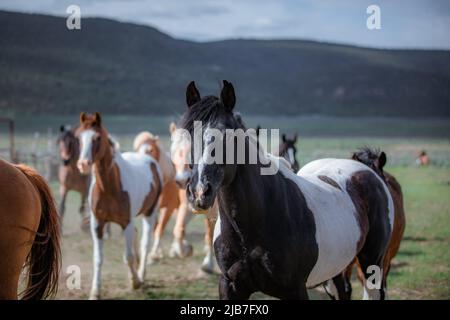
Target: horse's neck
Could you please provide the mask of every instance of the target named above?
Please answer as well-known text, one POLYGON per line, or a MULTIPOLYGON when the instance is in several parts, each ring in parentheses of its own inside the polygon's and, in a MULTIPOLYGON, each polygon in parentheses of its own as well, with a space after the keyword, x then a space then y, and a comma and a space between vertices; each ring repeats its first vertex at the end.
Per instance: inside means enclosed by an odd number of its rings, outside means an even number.
POLYGON ((174 165, 171 160, 169 156, 162 150, 160 148, 160 157, 159 162, 163 176, 164 184, 174 179, 176 174, 174 165))
MULTIPOLYGON (((111 193, 120 192, 120 178, 119 173, 116 169, 115 156, 112 150, 109 145, 108 145, 104 154, 102 158, 97 160, 94 164, 95 166, 95 172, 96 182, 102 192, 106 192, 111 193)), ((121 155, 115 155, 120 156, 121 155)))

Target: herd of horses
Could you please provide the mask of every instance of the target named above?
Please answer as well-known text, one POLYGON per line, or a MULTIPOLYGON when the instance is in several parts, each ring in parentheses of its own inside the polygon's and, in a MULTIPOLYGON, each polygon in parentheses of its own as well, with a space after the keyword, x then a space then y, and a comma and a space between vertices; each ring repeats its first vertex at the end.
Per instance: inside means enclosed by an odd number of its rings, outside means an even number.
MULTIPOLYGON (((42 299, 56 293, 61 261, 60 244, 67 192, 74 190, 81 194, 81 227, 90 230, 93 243, 93 273, 90 299, 101 299, 103 252, 103 242, 112 222, 121 226, 125 238, 124 261, 128 266, 131 288, 136 289, 144 284, 147 265, 156 263, 164 258, 161 240, 170 217, 176 213, 169 257, 186 258, 193 254, 193 246, 185 239, 186 227, 193 213, 204 213, 205 239, 205 256, 201 265, 203 271, 213 274, 216 262, 220 270, 219 295, 220 299, 247 299, 257 291, 282 299, 308 299, 307 289, 322 285, 330 298, 346 300, 352 296, 351 278, 353 267, 357 266, 357 275, 363 286, 365 299, 385 299, 387 295, 387 279, 392 261, 399 249, 405 226, 405 217, 401 187, 395 178, 383 170, 386 163, 386 153, 368 148, 361 149, 348 159, 319 159, 300 167, 296 157, 297 136, 282 135, 279 151, 270 155, 260 144, 257 131, 256 138, 248 135, 244 142, 246 154, 257 149, 257 163, 238 163, 236 154, 231 154, 232 162, 204 162, 212 142, 212 130, 223 133, 223 143, 229 140, 229 130, 247 129, 241 115, 234 111, 236 100, 234 88, 230 82, 224 81, 220 96, 201 96, 194 82, 189 83, 186 92, 187 109, 177 124, 170 124, 171 144, 169 153, 163 149, 158 137, 147 131, 139 133, 134 140, 132 152, 121 153, 117 142, 111 137, 99 113, 81 113, 79 123, 73 128, 62 126, 58 142, 61 161, 59 173, 60 203, 58 210, 47 183, 34 170, 23 165, 14 165, 0 159, 0 250, 3 254, 0 264, 0 299, 42 299), (19 279, 24 269, 29 279, 24 290, 19 294, 19 279), (260 170, 268 164, 276 166, 277 172, 271 175, 261 175, 260 170), (142 219, 141 238, 138 244, 135 222, 137 215, 142 219), (381 271, 377 286, 370 281, 375 266, 381 271), (197 120, 202 122, 202 135, 194 135, 194 124, 197 120), (202 146, 202 153, 193 152, 194 146, 202 146), (186 131, 194 138, 186 138, 186 131)), ((227 158, 227 148, 222 157, 227 158)))

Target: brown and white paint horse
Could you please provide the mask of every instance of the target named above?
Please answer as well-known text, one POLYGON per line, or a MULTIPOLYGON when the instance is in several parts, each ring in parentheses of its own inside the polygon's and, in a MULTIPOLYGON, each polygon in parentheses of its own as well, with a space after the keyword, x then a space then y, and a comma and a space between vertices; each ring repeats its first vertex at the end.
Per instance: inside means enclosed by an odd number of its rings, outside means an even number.
POLYGON ((101 295, 101 268, 103 261, 103 230, 106 222, 114 222, 120 225, 124 231, 125 239, 125 252, 124 259, 129 267, 132 287, 137 290, 145 280, 146 262, 154 226, 156 219, 157 203, 162 187, 162 177, 158 162, 149 156, 132 152, 120 153, 111 145, 107 131, 102 125, 101 117, 98 112, 91 116, 81 112, 80 123, 75 135, 79 138, 81 148, 78 163, 78 167, 82 173, 87 173, 92 165, 93 171, 89 194, 89 202, 91 210, 91 220, 90 225, 93 242, 94 272, 90 299, 98 299, 101 295), (136 234, 133 218, 142 214, 142 235, 140 245, 140 255, 134 247, 136 234), (139 260, 138 270, 136 272, 136 264, 139 260))
MULTIPOLYGON (((352 159, 365 164, 380 176, 386 183, 392 197, 394 205, 394 223, 391 237, 387 251, 383 261, 383 283, 386 289, 387 283, 387 277, 389 273, 393 259, 399 250, 401 241, 404 233, 406 222, 402 190, 400 185, 394 176, 383 170, 387 160, 386 154, 382 152, 365 147, 356 152, 352 155, 352 159)), ((328 294, 334 299, 351 299, 352 288, 350 280, 352 274, 353 266, 357 266, 358 278, 364 286, 364 275, 356 257, 355 260, 348 266, 344 272, 343 282, 339 278, 332 282, 328 282, 325 288, 328 294)))
MULTIPOLYGON (((87 199, 89 186, 89 175, 85 175, 81 174, 77 167, 77 163, 80 149, 78 140, 75 136, 75 129, 66 128, 63 124, 60 128, 60 134, 57 140, 61 162, 59 167, 59 171, 58 175, 60 187, 59 186, 60 200, 59 213, 62 227, 63 220, 65 212, 65 205, 68 192, 72 190, 78 192, 81 197, 81 203, 79 208, 79 212, 84 219, 85 207, 87 199)), ((83 219, 81 225, 83 228, 83 219)))
MULTIPOLYGON (((171 122, 170 129, 172 140, 176 141, 171 150, 177 155, 174 158, 178 166, 175 166, 170 157, 162 149, 159 143, 159 137, 153 135, 149 132, 143 132, 137 135, 133 145, 135 151, 148 154, 157 159, 160 164, 164 179, 164 184, 159 203, 160 209, 160 215, 155 230, 154 242, 150 255, 151 263, 159 259, 163 256, 160 244, 165 228, 173 212, 177 210, 176 220, 173 232, 174 239, 170 251, 170 256, 175 257, 184 258, 190 256, 193 252, 192 247, 185 239, 185 232, 186 226, 192 215, 188 207, 188 202, 186 196, 186 190, 179 187, 186 183, 182 177, 178 182, 176 172, 180 178, 180 170, 182 171, 181 176, 185 176, 189 172, 187 167, 179 163, 187 157, 188 148, 185 148, 181 140, 175 137, 176 125, 171 122)), ((212 273, 214 269, 214 257, 212 245, 212 237, 214 226, 214 216, 211 212, 205 219, 205 257, 202 263, 202 270, 208 273, 212 273)))
MULTIPOLYGON (((259 291, 276 297, 288 299, 308 299, 307 288, 316 286, 340 274, 350 264, 356 255, 367 278, 371 275, 367 267, 374 265, 381 268, 390 238, 394 220, 392 199, 386 185, 378 175, 362 163, 346 159, 321 159, 307 164, 296 176, 289 168, 259 147, 256 140, 250 137, 245 138, 245 152, 255 152, 259 149, 260 162, 253 164, 237 164, 236 155, 233 163, 208 163, 205 159, 211 152, 210 148, 212 132, 222 131, 223 143, 228 139, 227 129, 242 129, 232 114, 236 99, 232 84, 224 80, 220 98, 213 96, 201 97, 193 82, 189 84, 186 94, 188 108, 181 121, 181 126, 193 136, 194 121, 201 121, 203 126, 202 135, 194 137, 194 145, 202 146, 203 153, 192 162, 192 172, 187 189, 188 199, 195 209, 205 210, 211 207, 217 196, 219 203, 219 217, 214 234, 214 244, 217 259, 222 272, 219 287, 219 294, 221 299, 247 299, 254 292, 259 291), (272 175, 261 175, 261 170, 268 159, 270 166, 280 164, 276 173, 272 175)), ((377 289, 366 287, 366 297, 371 299, 384 298, 384 287, 377 289)))
POLYGON ((14 165, 0 159, 0 250, 1 254, 0 265, 0 300, 18 298, 18 286, 20 275, 24 266, 27 268, 27 284, 21 295, 22 299, 42 299, 56 293, 60 267, 60 232, 58 215, 50 189, 43 178, 34 170, 24 165, 14 165))

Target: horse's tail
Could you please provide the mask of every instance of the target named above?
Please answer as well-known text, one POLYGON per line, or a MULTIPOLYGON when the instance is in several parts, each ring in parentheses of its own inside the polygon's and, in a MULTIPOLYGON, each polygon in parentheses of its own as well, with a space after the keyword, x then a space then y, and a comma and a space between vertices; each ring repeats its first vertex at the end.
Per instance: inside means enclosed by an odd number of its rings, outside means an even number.
POLYGON ((22 171, 31 183, 35 186, 39 193, 41 201, 41 216, 38 229, 30 251, 27 257, 26 264, 28 268, 28 274, 27 285, 22 294, 22 300, 36 300, 46 298, 56 293, 58 285, 61 253, 60 252, 60 235, 59 218, 53 197, 47 184, 43 178, 34 170, 24 165, 16 165, 17 168, 22 171))

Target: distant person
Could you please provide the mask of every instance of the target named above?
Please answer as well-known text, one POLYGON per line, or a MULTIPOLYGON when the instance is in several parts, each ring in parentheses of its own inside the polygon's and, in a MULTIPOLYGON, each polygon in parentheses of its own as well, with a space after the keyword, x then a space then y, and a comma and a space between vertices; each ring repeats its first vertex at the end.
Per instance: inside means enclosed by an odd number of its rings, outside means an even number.
POLYGON ((429 158, 426 152, 427 151, 422 150, 416 160, 416 164, 419 166, 428 166, 429 164, 429 158))

